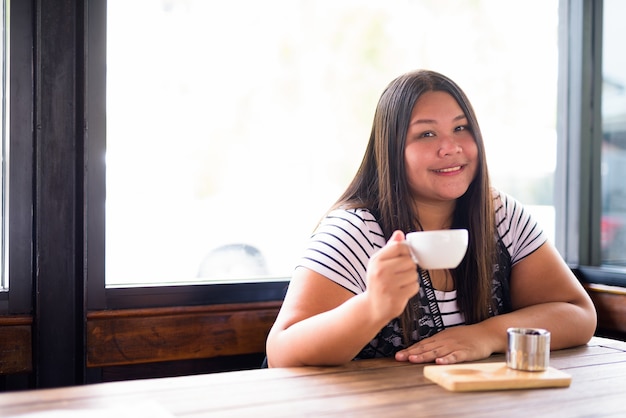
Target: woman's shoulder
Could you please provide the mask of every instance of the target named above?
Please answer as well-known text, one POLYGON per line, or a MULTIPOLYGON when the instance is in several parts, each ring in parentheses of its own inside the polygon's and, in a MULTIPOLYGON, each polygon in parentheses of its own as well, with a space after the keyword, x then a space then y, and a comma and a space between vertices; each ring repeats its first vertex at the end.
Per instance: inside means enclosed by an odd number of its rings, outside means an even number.
POLYGON ((374 215, 368 209, 335 209, 326 214, 311 237, 298 265, 312 270, 330 279, 356 294, 363 292, 366 288, 366 269, 369 258, 385 244, 381 228, 374 215))
POLYGON ((492 187, 491 191, 494 202, 494 207, 497 211, 501 207, 505 207, 518 202, 514 197, 501 190, 492 187))
POLYGON ((546 237, 542 229, 530 213, 524 208, 523 204, 513 197, 504 192, 493 189, 493 191, 496 226, 497 232, 512 258, 514 264, 541 246, 545 242, 546 237))
POLYGON ((384 241, 384 235, 381 226, 372 212, 366 208, 338 208, 329 212, 322 221, 320 225, 323 228, 329 226, 340 229, 352 235, 358 234, 376 243, 378 247, 380 239, 384 241))
POLYGON ((378 223, 373 213, 369 209, 365 208, 337 208, 330 211, 326 216, 327 219, 336 219, 351 222, 376 223, 377 225, 378 223))
POLYGON ((517 199, 503 191, 496 189, 492 189, 492 195, 494 203, 494 209, 497 225, 500 225, 505 219, 511 220, 525 213, 524 206, 517 199))

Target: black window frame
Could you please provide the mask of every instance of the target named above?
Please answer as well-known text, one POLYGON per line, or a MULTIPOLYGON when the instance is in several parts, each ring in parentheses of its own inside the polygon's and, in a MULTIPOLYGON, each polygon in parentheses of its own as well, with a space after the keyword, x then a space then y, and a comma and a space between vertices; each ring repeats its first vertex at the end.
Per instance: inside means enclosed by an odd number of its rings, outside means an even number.
POLYGON ((565 259, 582 282, 626 287, 626 267, 602 266, 600 237, 601 205, 601 152, 602 130, 601 119, 603 18, 603 0, 559 0, 559 61, 558 120, 557 185, 555 198, 557 219, 556 232, 556 245, 562 252, 565 259))
POLYGON ((33 11, 32 2, 13 1, 10 5, 9 50, 9 95, 7 103, 10 109, 9 116, 9 131, 6 139, 9 143, 9 164, 7 173, 9 178, 9 206, 7 211, 10 224, 8 230, 8 267, 9 291, 0 292, 0 315, 23 315, 32 313, 33 273, 33 227, 34 141, 33 129, 34 125, 34 80, 33 76, 34 66, 34 48, 33 11))
MULTIPOLYGON (((557 168, 555 174, 555 194, 556 228, 555 244, 571 268, 584 280, 605 284, 626 285, 626 269, 600 267, 600 147, 601 131, 597 122, 601 119, 599 106, 601 89, 602 15, 602 1, 586 0, 559 0, 559 56, 558 123, 557 168)), ((89 112, 90 144, 100 148, 87 151, 94 153, 87 161, 101 162, 101 166, 89 166, 91 177, 87 190, 93 191, 88 199, 96 204, 87 205, 89 239, 87 246, 91 255, 88 261, 89 309, 99 309, 163 306, 177 304, 223 303, 276 300, 283 294, 287 277, 270 282, 116 288, 106 288, 104 281, 104 209, 99 200, 103 194, 104 182, 103 144, 106 136, 101 114, 104 108, 105 74, 100 71, 104 64, 94 65, 89 61, 87 70, 92 75, 87 89, 88 101, 99 112, 89 112), (100 103, 92 103, 92 96, 99 97, 100 103)), ((106 0, 90 2, 91 9, 96 3, 100 9, 89 16, 90 21, 98 18, 97 33, 94 24, 90 25, 89 41, 90 57, 102 57, 100 50, 106 50, 106 17, 106 0)))
POLYGON ((279 278, 273 281, 243 282, 163 286, 129 287, 105 287, 105 218, 104 197, 106 192, 104 155, 106 146, 106 0, 89 1, 87 43, 90 52, 87 56, 87 113, 88 137, 86 141, 87 169, 85 203, 87 238, 86 246, 88 249, 86 263, 88 290, 88 310, 159 307, 165 306, 256 302, 281 300, 285 289, 287 278, 279 278))

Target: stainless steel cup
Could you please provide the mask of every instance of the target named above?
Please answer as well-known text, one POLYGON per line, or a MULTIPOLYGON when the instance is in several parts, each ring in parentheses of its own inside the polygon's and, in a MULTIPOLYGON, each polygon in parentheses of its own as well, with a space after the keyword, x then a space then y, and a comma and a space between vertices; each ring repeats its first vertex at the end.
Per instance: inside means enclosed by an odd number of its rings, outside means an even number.
POLYGON ((544 329, 530 328, 510 328, 507 330, 508 338, 508 347, 506 355, 507 366, 512 369, 527 371, 544 371, 549 367, 550 347, 550 332, 544 329))

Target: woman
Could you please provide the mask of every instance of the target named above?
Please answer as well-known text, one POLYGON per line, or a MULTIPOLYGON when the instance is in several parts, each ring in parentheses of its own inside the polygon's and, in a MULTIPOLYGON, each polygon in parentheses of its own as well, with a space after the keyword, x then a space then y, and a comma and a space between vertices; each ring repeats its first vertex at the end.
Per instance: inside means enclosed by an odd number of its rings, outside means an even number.
POLYGON ((414 71, 401 76, 390 83, 379 100, 368 145, 361 166, 348 188, 318 226, 293 275, 282 307, 266 341, 269 367, 312 365, 338 365, 354 359, 393 356, 399 361, 446 364, 483 359, 494 353, 506 351, 508 327, 543 327, 551 332, 551 350, 584 344, 592 337, 596 324, 595 309, 589 297, 537 224, 518 202, 505 194, 491 188, 482 136, 472 106, 461 89, 451 79, 431 71, 414 71), (467 255, 456 269, 424 271, 413 263, 404 239, 409 231, 465 228, 470 231, 467 255))

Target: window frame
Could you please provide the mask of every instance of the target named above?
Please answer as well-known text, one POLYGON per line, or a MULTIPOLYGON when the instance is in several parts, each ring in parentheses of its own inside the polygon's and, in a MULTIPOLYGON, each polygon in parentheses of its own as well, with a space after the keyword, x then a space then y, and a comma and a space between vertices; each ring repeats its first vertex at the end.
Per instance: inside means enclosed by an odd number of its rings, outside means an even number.
POLYGON ((0 293, 0 315, 30 314, 32 310, 33 266, 32 238, 33 234, 33 181, 34 141, 33 137, 34 115, 33 109, 34 87, 33 71, 34 65, 34 57, 33 53, 34 37, 32 22, 33 9, 31 2, 24 2, 5 0, 10 3, 9 50, 8 104, 9 108, 9 129, 6 139, 9 143, 8 187, 10 196, 9 205, 7 210, 9 222, 7 234, 9 290, 0 293))
POLYGON ((86 56, 86 110, 87 126, 85 143, 86 163, 85 190, 86 235, 86 265, 88 293, 87 306, 88 310, 159 307, 178 305, 187 305, 260 302, 282 300, 286 288, 288 277, 254 282, 239 282, 215 284, 186 284, 167 286, 123 287, 107 287, 105 283, 105 210, 104 198, 106 194, 105 174, 106 128, 106 0, 96 0, 88 2, 87 18, 88 22, 86 34, 88 54, 86 56))
POLYGON ((557 112, 562 115, 557 126, 558 133, 557 174, 562 193, 555 200, 560 205, 557 212, 564 216, 557 216, 557 247, 562 248, 566 261, 574 266, 583 265, 600 265, 600 239, 600 191, 600 132, 594 128, 593 120, 599 120, 600 111, 595 104, 599 102, 600 92, 596 87, 601 76, 601 25, 601 2, 570 0, 561 0, 559 13, 561 24, 559 38, 560 67, 557 112))
MULTIPOLYGON (((601 70, 601 55, 602 3, 590 0, 559 0, 559 64, 558 113, 565 116, 558 121, 557 166, 555 173, 555 193, 556 229, 555 243, 571 268, 601 283, 617 283, 626 284, 626 270, 600 268, 600 176, 600 132, 594 128, 593 120, 600 120, 600 110, 593 103, 599 103, 601 70)), ((176 304, 228 303, 265 301, 282 299, 288 278, 281 278, 268 282, 107 288, 105 284, 104 257, 105 216, 103 198, 105 194, 105 174, 104 157, 106 138, 105 124, 106 92, 105 58, 106 50, 106 0, 89 1, 88 19, 87 90, 88 140, 86 140, 87 173, 85 189, 88 309, 106 309, 165 306, 176 304)))
POLYGON ((559 63, 558 114, 563 115, 558 121, 557 184, 555 200, 557 217, 556 232, 556 246, 561 250, 566 261, 583 282, 615 286, 626 287, 626 268, 601 265, 600 223, 602 210, 601 205, 601 145, 602 137, 601 116, 603 17, 603 2, 591 0, 559 0, 559 63))

